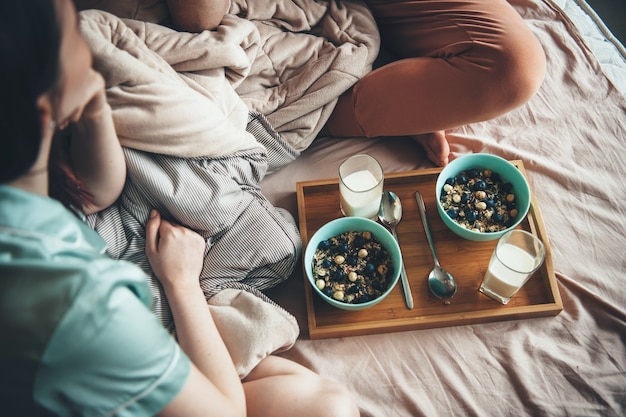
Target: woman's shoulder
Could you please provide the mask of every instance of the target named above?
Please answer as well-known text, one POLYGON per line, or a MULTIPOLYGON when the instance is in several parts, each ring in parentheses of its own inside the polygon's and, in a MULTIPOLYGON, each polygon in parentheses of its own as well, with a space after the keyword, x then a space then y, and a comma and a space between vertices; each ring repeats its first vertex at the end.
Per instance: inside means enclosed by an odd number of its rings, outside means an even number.
MULTIPOLYGON (((0 333, 11 334, 12 343, 1 348, 3 358, 9 358, 15 374, 27 374, 33 377, 23 388, 32 391, 37 402, 61 414, 69 414, 67 408, 85 410, 115 410, 123 406, 132 410, 129 415, 152 415, 168 403, 184 384, 189 371, 189 362, 176 343, 150 311, 151 294, 142 271, 135 265, 101 256, 85 256, 81 262, 80 255, 73 254, 63 262, 53 262, 25 260, 8 263, 0 259, 0 310, 12 313, 0 315, 0 333)), ((0 368, 0 381, 11 377, 0 368)))
POLYGON ((12 311, 10 315, 0 314, 0 327, 30 328, 32 334, 49 334, 60 320, 72 309, 85 310, 77 314, 100 310, 110 305, 110 298, 119 290, 126 291, 146 307, 150 306, 151 297, 144 272, 137 265, 111 259, 105 254, 106 245, 99 235, 60 204, 52 199, 4 186, 0 186, 0 267, 0 311, 12 311))
POLYGON ((150 296, 146 286, 126 277, 128 270, 119 262, 112 268, 104 263, 97 263, 81 282, 72 302, 67 305, 47 343, 41 360, 47 365, 38 372, 34 395, 40 400, 49 402, 54 411, 62 413, 70 402, 75 409, 116 411, 122 414, 137 416, 153 415, 173 399, 186 381, 190 368, 189 360, 174 340, 149 309, 150 296), (66 398, 67 401, 59 402, 58 398, 66 398))

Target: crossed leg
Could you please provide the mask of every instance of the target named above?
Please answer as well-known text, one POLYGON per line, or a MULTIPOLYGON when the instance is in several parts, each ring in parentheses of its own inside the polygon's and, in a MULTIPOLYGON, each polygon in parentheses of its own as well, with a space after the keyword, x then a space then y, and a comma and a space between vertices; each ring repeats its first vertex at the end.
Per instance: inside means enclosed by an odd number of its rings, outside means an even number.
POLYGON ((506 0, 470 0, 448 1, 402 0, 366 0, 372 11, 379 27, 384 47, 399 59, 371 72, 341 96, 327 126, 333 136, 413 136, 425 149, 427 155, 436 165, 445 165, 450 151, 444 130, 474 122, 492 119, 521 105, 530 99, 539 87, 545 74, 545 58, 541 46, 523 20, 506 0))

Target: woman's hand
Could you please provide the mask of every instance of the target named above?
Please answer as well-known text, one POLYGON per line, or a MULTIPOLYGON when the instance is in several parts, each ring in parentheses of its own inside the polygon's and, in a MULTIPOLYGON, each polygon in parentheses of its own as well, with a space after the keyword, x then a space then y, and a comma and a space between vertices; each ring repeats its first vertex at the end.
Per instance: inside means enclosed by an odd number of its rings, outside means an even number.
POLYGON ((63 129, 71 123, 78 123, 82 118, 95 119, 101 116, 108 108, 105 91, 105 82, 101 74, 90 68, 86 75, 82 78, 80 88, 73 89, 71 93, 73 97, 62 99, 57 114, 59 128, 63 129), (73 107, 68 108, 69 103, 73 103, 73 107))
POLYGON ((154 273, 162 284, 175 322, 177 339, 181 347, 194 364, 189 378, 180 393, 160 412, 158 416, 246 416, 246 401, 242 385, 229 353, 216 327, 199 283, 199 276, 202 269, 204 252, 206 245, 205 240, 196 232, 163 219, 156 210, 152 210, 146 228, 146 253, 154 273))
POLYGON ((146 253, 153 271, 162 284, 168 297, 180 290, 199 290, 199 278, 203 265, 203 260, 206 242, 199 234, 185 227, 174 224, 162 218, 156 210, 151 210, 150 218, 146 226, 146 253))
POLYGON ((106 99, 105 82, 102 75, 90 68, 80 82, 80 88, 75 88, 65 93, 59 104, 57 114, 59 126, 62 129, 69 125, 68 165, 82 184, 83 188, 91 197, 90 201, 84 204, 83 209, 86 214, 91 214, 104 209, 113 204, 122 192, 126 178, 126 166, 122 148, 117 135, 113 121, 112 110, 106 99))

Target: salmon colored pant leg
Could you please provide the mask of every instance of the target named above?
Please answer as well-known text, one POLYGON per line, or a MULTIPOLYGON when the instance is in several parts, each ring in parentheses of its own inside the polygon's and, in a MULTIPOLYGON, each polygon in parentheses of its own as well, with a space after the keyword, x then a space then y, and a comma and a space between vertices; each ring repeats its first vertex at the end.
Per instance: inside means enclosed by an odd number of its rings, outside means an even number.
POLYGON ((521 17, 505 0, 477 0, 455 1, 420 0, 366 0, 378 24, 384 48, 398 59, 372 71, 341 96, 335 110, 328 123, 329 132, 335 136, 403 136, 434 132, 496 117, 528 101, 540 86, 545 74, 545 58, 541 46, 521 17))

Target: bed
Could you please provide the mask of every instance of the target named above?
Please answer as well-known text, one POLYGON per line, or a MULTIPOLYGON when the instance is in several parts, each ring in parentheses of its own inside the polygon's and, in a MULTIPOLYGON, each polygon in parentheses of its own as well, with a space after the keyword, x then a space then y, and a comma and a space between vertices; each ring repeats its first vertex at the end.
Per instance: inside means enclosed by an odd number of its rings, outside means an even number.
MULTIPOLYGON (((626 230, 623 191, 626 185, 626 113, 623 47, 610 36, 594 14, 585 13, 575 1, 512 1, 540 40, 548 58, 548 76, 537 96, 527 105, 495 120, 463 127, 450 132, 454 156, 475 152, 485 152, 523 161, 547 228, 563 311, 552 317, 374 335, 312 340, 306 336, 307 321, 302 274, 297 269, 292 279, 268 293, 297 317, 304 331, 293 348, 282 354, 348 386, 354 392, 363 416, 625 416, 626 412, 626 230)), ((377 157, 386 173, 433 167, 418 148, 406 139, 317 139, 297 160, 263 180, 263 191, 275 205, 285 207, 297 216, 296 182, 335 177, 339 163, 352 154, 365 152, 377 157)))
MULTIPOLYGON (((282 345, 280 354, 347 386, 354 393, 363 417, 426 416, 626 416, 626 215, 624 193, 626 186, 626 60, 624 49, 583 0, 510 0, 545 47, 549 74, 537 95, 524 106, 494 120, 473 124, 449 131, 453 158, 467 153, 484 152, 522 161, 546 227, 557 284, 564 308, 556 316, 377 334, 313 339, 309 337, 301 260, 297 256, 286 280, 259 288, 263 295, 295 318, 299 332, 296 340, 282 345)), ((268 122, 279 130, 296 132, 296 147, 263 176, 259 189, 273 206, 283 208, 298 220, 296 184, 301 181, 337 178, 337 166, 350 155, 366 152, 378 158, 387 174, 433 167, 419 147, 407 138, 329 138, 319 132, 338 91, 322 89, 350 82, 362 75, 357 70, 347 78, 314 85, 319 89, 308 89, 305 100, 284 101, 277 107, 263 112, 262 96, 245 102, 259 107, 261 126, 268 122), (286 118, 275 113, 286 103, 300 111, 297 117, 286 118), (307 95, 312 91, 326 91, 326 95, 307 95)), ((241 96, 255 93, 248 69, 242 66, 228 74, 241 96)), ((377 39, 365 39, 365 52, 353 49, 350 56, 369 65, 377 39)), ((169 143, 186 157, 195 157, 194 150, 169 143)), ((106 236, 109 245, 125 233, 119 232, 106 236)), ((234 12, 242 12, 243 1, 233 1, 234 12)), ((197 79, 186 80, 186 85, 196 85, 197 79)), ((122 251, 110 254, 124 259, 122 251)), ((145 35, 142 25, 134 30, 145 35)), ((246 9, 248 17, 256 10, 246 9)))

